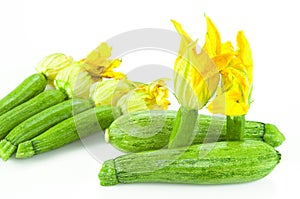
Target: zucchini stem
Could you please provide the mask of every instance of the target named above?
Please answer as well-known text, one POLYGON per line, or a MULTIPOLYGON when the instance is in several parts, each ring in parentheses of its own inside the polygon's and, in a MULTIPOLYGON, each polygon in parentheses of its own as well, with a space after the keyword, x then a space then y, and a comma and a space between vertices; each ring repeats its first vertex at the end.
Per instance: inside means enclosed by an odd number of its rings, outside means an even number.
POLYGON ((244 139, 245 123, 245 115, 240 115, 242 116, 227 116, 227 126, 226 139, 229 141, 241 141, 244 139))
POLYGON ((194 134, 194 130, 196 123, 198 115, 198 110, 188 108, 188 107, 181 106, 176 115, 174 126, 169 140, 168 148, 176 148, 188 146, 193 142, 194 134))

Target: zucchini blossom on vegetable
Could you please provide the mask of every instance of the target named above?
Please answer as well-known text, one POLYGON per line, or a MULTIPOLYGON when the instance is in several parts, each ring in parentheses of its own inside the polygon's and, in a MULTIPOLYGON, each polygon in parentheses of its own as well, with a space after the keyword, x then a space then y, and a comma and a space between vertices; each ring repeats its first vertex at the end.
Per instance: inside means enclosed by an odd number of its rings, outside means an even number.
POLYGON ((104 78, 109 78, 120 79, 125 77, 124 73, 119 72, 115 72, 112 70, 121 64, 121 59, 109 59, 111 52, 112 48, 105 43, 101 43, 98 47, 89 54, 86 58, 74 63, 70 66, 59 72, 54 82, 56 88, 64 91, 68 94, 69 98, 78 98, 89 99, 91 86, 94 82, 100 81, 104 78))
POLYGON ((92 77, 90 75, 84 68, 83 63, 78 62, 74 62, 72 65, 64 69, 58 73, 54 82, 56 88, 63 91, 67 94, 69 98, 77 98, 88 99, 90 91, 90 88, 93 83, 92 77))
POLYGON ((218 113, 230 116, 234 116, 245 115, 248 111, 251 101, 252 86, 253 78, 253 65, 251 49, 243 31, 239 31, 236 38, 237 48, 235 51, 231 43, 232 42, 221 43, 220 35, 217 29, 210 19, 206 16, 207 24, 207 33, 204 48, 208 54, 214 61, 220 72, 222 79, 222 84, 217 90, 217 97, 209 104, 208 109, 213 113, 218 113))
POLYGON ((52 84, 55 78, 59 71, 71 65, 74 61, 72 57, 64 55, 65 54, 60 53, 56 53, 48 56, 47 56, 38 63, 35 68, 37 72, 45 75, 46 76, 49 83, 52 84))
POLYGON ((111 80, 106 80, 99 82, 96 83, 92 86, 94 87, 91 93, 90 97, 94 102, 96 106, 103 105, 109 105, 116 106, 117 102, 122 96, 126 94, 131 90, 132 90, 136 87, 134 83, 126 79, 117 80, 113 79, 111 80))
POLYGON ((180 24, 172 19, 172 21, 177 31, 181 37, 181 42, 180 47, 177 58, 175 62, 174 68, 175 74, 174 82, 175 92, 178 100, 181 105, 190 109, 198 110, 204 107, 215 92, 219 82, 219 73, 213 61, 209 57, 206 52, 202 50, 199 54, 196 49, 197 41, 192 40, 189 35, 185 32, 180 24))
POLYGON ((120 98, 117 103, 117 106, 121 107, 122 111, 124 114, 132 112, 140 111, 145 110, 166 110, 170 104, 169 100, 168 99, 168 89, 167 87, 164 79, 160 79, 148 84, 137 83, 137 84, 136 88, 132 90, 125 95, 120 98))
POLYGON ((121 60, 119 59, 108 59, 111 55, 112 47, 107 46, 107 43, 103 42, 95 49, 84 59, 83 59, 79 62, 86 63, 85 68, 89 73, 92 77, 95 82, 101 80, 103 79, 101 78, 108 78, 121 79, 126 76, 125 75, 124 73, 112 71, 121 64, 121 60))

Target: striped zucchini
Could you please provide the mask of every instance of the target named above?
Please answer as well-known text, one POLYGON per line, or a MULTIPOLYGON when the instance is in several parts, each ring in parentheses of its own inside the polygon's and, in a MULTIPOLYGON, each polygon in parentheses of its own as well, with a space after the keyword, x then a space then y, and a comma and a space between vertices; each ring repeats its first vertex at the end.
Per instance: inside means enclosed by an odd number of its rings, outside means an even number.
POLYGON ((137 183, 152 182, 198 184, 223 184, 240 183, 252 181, 260 179, 269 174, 280 161, 280 154, 269 145, 260 141, 248 140, 243 142, 235 141, 209 143, 191 146, 187 148, 171 149, 161 149, 161 150, 127 154, 111 160, 105 161, 99 174, 100 184, 104 186, 114 185, 120 183, 137 183))
POLYGON ((11 130, 19 124, 34 115, 44 110, 61 102, 65 100, 66 96, 65 94, 58 90, 48 90, 50 91, 45 91, 28 101, 20 105, 0 116, 0 139, 3 139, 9 132, 11 130))
POLYGON ((47 81, 44 75, 40 74, 34 74, 25 79, 22 83, 7 95, 2 99, 0 101, 0 116, 14 108, 19 105, 27 101, 40 93, 45 90, 46 84, 47 86, 47 81))
MULTIPOLYGON (((130 152, 136 152, 159 149, 166 147, 168 144, 169 138, 171 134, 176 115, 175 111, 167 110, 169 111, 145 111, 128 114, 122 116, 113 122, 111 126, 106 131, 105 135, 106 141, 111 143, 114 146, 120 150, 130 152)), ((197 144, 205 142, 226 141, 226 122, 210 116, 199 115, 196 127, 191 137, 193 139, 188 143, 197 144)), ((274 147, 279 146, 285 139, 282 133, 272 124, 265 124, 260 122, 246 121, 245 126, 245 140, 262 140, 274 147)))
POLYGON ((0 143, 0 156, 3 160, 7 160, 13 153, 17 149, 17 145, 23 142, 33 138, 39 135, 44 132, 51 127, 60 122, 73 116, 73 113, 79 113, 85 111, 93 106, 91 102, 87 100, 77 99, 70 99, 70 100, 60 103, 45 110, 31 117, 20 124, 13 129, 0 143))
POLYGON ((28 158, 38 154, 42 153, 58 148, 62 146, 80 139, 89 135, 100 131, 109 127, 109 125, 113 122, 115 118, 121 115, 120 109, 116 107, 106 106, 100 106, 81 113, 61 122, 48 130, 42 134, 36 137, 31 140, 19 144, 16 156, 18 158, 28 158))

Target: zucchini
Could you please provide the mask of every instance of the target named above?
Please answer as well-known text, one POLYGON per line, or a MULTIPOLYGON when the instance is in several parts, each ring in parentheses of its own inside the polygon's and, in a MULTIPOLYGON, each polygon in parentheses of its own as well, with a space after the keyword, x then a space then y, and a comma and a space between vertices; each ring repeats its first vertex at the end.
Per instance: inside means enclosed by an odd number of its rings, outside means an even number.
POLYGON ((17 87, 2 99, 0 101, 0 116, 14 108, 19 105, 27 101, 40 93, 44 91, 47 84, 47 81, 44 75, 40 74, 33 74, 27 78, 17 87))
POLYGON ((66 96, 65 94, 58 90, 49 90, 41 93, 35 97, 28 101, 20 105, 0 116, 0 139, 3 139, 9 132, 11 130, 19 124, 34 115, 44 110, 65 100, 66 96))
POLYGON ((85 111, 93 106, 91 102, 87 100, 77 99, 70 99, 70 100, 60 103, 45 110, 31 117, 20 124, 13 129, 0 143, 0 156, 3 160, 7 160, 13 153, 17 149, 17 145, 23 142, 33 138, 39 135, 51 127, 60 122, 73 116, 73 112, 78 113, 85 111))
POLYGON ((65 120, 44 132, 44 133, 36 137, 31 140, 19 144, 16 156, 18 158, 28 158, 38 154, 46 152, 60 147, 85 137, 89 135, 100 131, 109 127, 109 125, 113 122, 115 118, 121 115, 120 109, 116 107, 108 106, 98 106, 100 107, 93 108, 65 120))
POLYGON ((201 144, 199 145, 193 145, 187 148, 169 149, 161 149, 161 150, 127 154, 111 160, 105 161, 99 174, 100 184, 104 186, 114 185, 120 183, 147 183, 152 182, 198 184, 223 184, 240 183, 252 181, 260 179, 269 174, 280 161, 280 154, 269 145, 260 141, 248 140, 243 142, 237 141, 231 141, 201 144))
MULTIPOLYGON (((122 116, 113 122, 111 126, 106 131, 105 135, 106 141, 111 143, 114 146, 120 150, 130 152, 136 152, 159 149, 166 147, 168 144, 169 138, 171 134, 176 115, 176 111, 166 110, 168 111, 145 111, 128 114, 122 116)), ((194 131, 192 134, 190 143, 195 144, 199 144, 205 142, 226 141, 226 122, 218 121, 221 118, 203 115, 199 115, 194 131), (211 123, 218 124, 216 125, 211 125, 211 123)), ((257 140, 264 141, 274 147, 279 146, 285 139, 282 133, 272 124, 265 124, 260 122, 246 121, 245 124, 244 140, 257 140)))

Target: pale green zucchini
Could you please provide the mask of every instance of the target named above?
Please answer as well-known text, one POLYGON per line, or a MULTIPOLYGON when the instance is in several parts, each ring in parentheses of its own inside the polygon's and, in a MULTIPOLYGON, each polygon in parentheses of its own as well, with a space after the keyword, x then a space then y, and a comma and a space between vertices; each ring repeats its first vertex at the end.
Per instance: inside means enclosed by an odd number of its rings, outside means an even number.
POLYGON ((19 105, 25 102, 34 97, 40 93, 44 91, 47 84, 47 81, 44 75, 40 74, 33 74, 27 78, 17 87, 7 95, 3 98, 0 101, 0 116, 14 108, 19 105))
POLYGON ((49 129, 40 135, 28 141, 22 143, 18 145, 16 157, 19 158, 28 158, 38 154, 46 152, 60 147, 85 137, 94 133, 96 133, 109 127, 109 126, 114 120, 116 118, 120 116, 121 112, 119 108, 110 106, 101 106, 94 108, 83 112, 63 121, 49 129))
MULTIPOLYGON (((166 110, 168 111, 143 111, 124 115, 114 121, 110 127, 106 130, 105 137, 107 141, 120 150, 130 152, 136 152, 159 149, 167 147, 172 130, 176 115, 176 111, 166 110)), ((221 119, 210 117, 212 116, 199 115, 194 132, 189 134, 190 139, 189 143, 193 144, 197 144, 205 142, 226 141, 226 121, 221 119)), ((264 141, 274 147, 279 146, 285 139, 282 133, 274 125, 251 121, 246 121, 245 125, 244 140, 257 140, 264 141)))
POLYGON ((93 107, 93 103, 87 100, 77 99, 71 99, 64 102, 60 103, 45 110, 31 117, 20 124, 10 131, 10 132, 0 143, 0 156, 3 160, 7 160, 13 153, 17 149, 17 145, 28 140, 33 138, 39 135, 51 127, 64 120, 69 118, 73 116, 73 114, 77 114, 86 110, 93 107))
POLYGON ((171 149, 161 149, 161 150, 127 154, 105 162, 99 174, 100 183, 104 186, 114 185, 120 183, 175 183, 198 184, 227 184, 248 182, 260 179, 269 174, 280 161, 280 154, 269 145, 260 141, 248 140, 243 142, 236 141, 234 142, 219 142, 208 144, 193 145, 187 148, 171 149))
POLYGON ((26 120, 36 114, 65 100, 67 96, 65 94, 58 90, 49 90, 41 93, 35 97, 28 101, 20 105, 0 116, 0 139, 3 139, 11 130, 22 122, 26 120))

